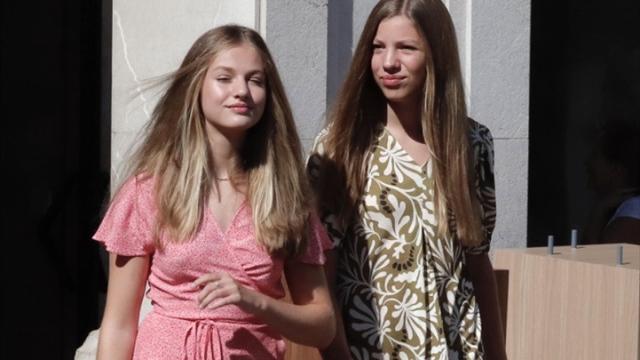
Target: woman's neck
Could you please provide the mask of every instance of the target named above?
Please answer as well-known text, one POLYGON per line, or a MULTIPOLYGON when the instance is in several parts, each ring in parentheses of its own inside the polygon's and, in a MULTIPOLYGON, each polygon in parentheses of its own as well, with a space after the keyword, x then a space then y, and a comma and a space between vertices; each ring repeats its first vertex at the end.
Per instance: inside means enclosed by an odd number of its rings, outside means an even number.
POLYGON ((215 174, 216 180, 226 180, 228 179, 238 172, 241 162, 241 151, 244 140, 244 134, 236 136, 224 133, 210 126, 208 127, 208 138, 215 174))
POLYGON ((405 102, 403 103, 387 103, 386 126, 390 129, 406 133, 409 137, 415 141, 424 142, 421 121, 421 116, 422 112, 418 100, 410 104, 405 102))

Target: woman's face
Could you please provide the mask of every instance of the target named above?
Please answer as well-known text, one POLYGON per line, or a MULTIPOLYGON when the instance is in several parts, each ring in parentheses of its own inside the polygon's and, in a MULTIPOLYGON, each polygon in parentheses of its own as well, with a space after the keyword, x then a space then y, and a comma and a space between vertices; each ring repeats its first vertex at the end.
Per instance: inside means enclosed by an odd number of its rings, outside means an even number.
POLYGON ((373 54, 371 60, 371 68, 374 79, 388 101, 398 103, 403 103, 409 101, 416 101, 420 99, 426 76, 426 61, 428 46, 416 29, 412 21, 404 16, 394 16, 380 22, 373 43, 373 54))
POLYGON ((218 54, 208 67, 203 83, 200 95, 201 106, 208 125, 225 132, 234 131, 245 131, 253 126, 259 121, 263 114, 267 98, 266 81, 263 62, 259 53, 254 47, 248 44, 242 44, 222 51, 218 54))

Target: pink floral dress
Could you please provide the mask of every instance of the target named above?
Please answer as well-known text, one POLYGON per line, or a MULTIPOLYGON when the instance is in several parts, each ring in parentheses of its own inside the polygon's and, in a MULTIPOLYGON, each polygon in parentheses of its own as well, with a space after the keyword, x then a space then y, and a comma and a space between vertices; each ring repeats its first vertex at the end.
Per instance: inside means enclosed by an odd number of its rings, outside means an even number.
MULTIPOLYGON (((226 271, 240 283, 275 298, 284 298, 284 291, 281 281, 284 264, 283 260, 271 256, 258 245, 255 238, 251 209, 246 203, 239 208, 227 230, 223 232, 209 212, 205 212, 202 226, 191 241, 180 244, 167 243, 163 250, 156 249, 152 236, 156 210, 154 199, 153 178, 135 177, 125 183, 114 200, 93 239, 102 243, 110 253, 128 256, 151 256, 147 295, 151 300, 153 308, 140 325, 135 343, 134 359, 283 359, 285 344, 280 335, 256 317, 233 305, 224 306, 213 310, 199 308, 195 299, 200 290, 192 288, 191 283, 202 275, 215 271, 226 271)), ((324 263, 324 250, 330 246, 330 242, 318 218, 314 214, 311 218, 311 233, 306 252, 293 261, 320 265, 324 263)))

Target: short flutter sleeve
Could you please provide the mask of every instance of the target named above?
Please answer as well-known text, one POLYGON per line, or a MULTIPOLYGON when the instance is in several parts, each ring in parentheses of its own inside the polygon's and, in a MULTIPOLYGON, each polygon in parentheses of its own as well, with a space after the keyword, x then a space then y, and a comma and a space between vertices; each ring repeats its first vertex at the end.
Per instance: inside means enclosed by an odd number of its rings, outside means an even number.
POLYGON ((301 255, 294 259, 294 261, 316 265, 324 265, 326 258, 324 252, 332 248, 332 243, 325 229, 317 215, 313 211, 309 218, 309 235, 306 250, 301 255))
POLYGON ((492 234, 495 227, 496 217, 496 204, 495 189, 494 166, 494 152, 493 139, 490 130, 486 127, 472 120, 470 140, 473 153, 476 191, 481 206, 482 214, 482 222, 484 233, 484 240, 480 245, 472 247, 468 247, 464 250, 469 254, 481 254, 489 251, 492 234))
POLYGON ((153 230, 152 226, 155 216, 153 196, 153 182, 152 178, 132 177, 122 186, 110 205, 93 239, 103 244, 108 252, 126 256, 144 256, 154 252, 153 230))

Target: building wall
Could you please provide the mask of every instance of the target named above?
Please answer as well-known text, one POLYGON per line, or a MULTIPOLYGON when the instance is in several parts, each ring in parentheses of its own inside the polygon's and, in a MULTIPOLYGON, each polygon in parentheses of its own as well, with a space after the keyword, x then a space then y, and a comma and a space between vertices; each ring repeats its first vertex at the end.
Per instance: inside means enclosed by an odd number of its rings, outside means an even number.
POLYGON ((327 36, 328 0, 266 0, 266 41, 275 60, 280 74, 284 82, 287 94, 292 107, 302 142, 308 148, 316 134, 320 131, 324 122, 327 99, 326 89, 327 85, 327 54, 328 42, 327 36))

